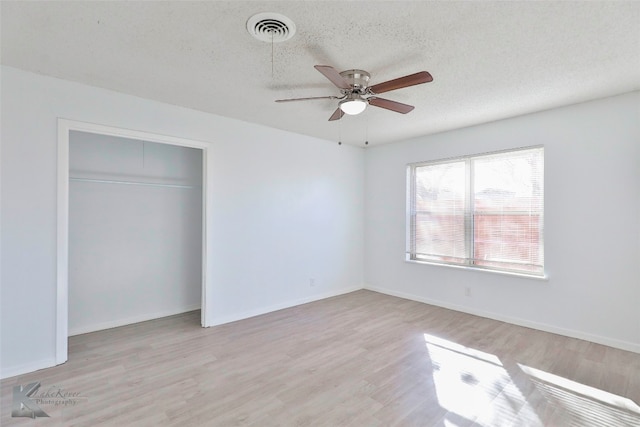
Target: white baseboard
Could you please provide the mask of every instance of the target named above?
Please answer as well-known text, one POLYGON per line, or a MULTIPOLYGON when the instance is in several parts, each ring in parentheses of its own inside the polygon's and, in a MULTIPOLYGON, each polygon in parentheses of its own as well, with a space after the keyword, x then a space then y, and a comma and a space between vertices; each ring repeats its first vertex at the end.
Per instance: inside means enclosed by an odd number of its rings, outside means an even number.
POLYGON ((640 344, 588 333, 587 332, 564 328, 553 325, 537 322, 515 317, 507 316, 497 313, 480 310, 423 297, 411 294, 388 289, 365 285, 364 289, 419 302, 487 318, 551 333, 584 340, 611 347, 633 352, 640 353, 640 344))
POLYGON ((93 332, 132 324, 160 318, 179 314, 200 309, 202 305, 198 304, 185 307, 151 313, 148 313, 126 318, 105 322, 71 328, 69 330, 69 336, 73 336, 93 332))
POLYGON ((363 289, 363 287, 358 287, 347 288, 315 295, 270 306, 222 317, 214 317, 212 326, 216 326, 261 315, 280 310, 308 303, 324 299, 349 293, 363 289))
POLYGON ((39 370, 52 367, 56 365, 55 358, 51 358, 23 365, 13 366, 7 369, 3 369, 0 375, 0 379, 5 380, 12 377, 33 372, 39 370))

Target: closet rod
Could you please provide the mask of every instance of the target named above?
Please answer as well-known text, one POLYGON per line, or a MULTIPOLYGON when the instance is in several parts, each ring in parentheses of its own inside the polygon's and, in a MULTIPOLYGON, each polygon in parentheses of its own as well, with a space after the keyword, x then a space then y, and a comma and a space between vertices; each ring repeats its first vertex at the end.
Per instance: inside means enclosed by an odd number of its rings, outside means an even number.
POLYGON ((135 185, 146 186, 162 187, 175 188, 182 188, 189 189, 200 188, 199 186, 172 184, 151 183, 131 181, 105 180, 100 179, 80 178, 75 178, 71 177, 69 181, 102 183, 111 184, 135 185))

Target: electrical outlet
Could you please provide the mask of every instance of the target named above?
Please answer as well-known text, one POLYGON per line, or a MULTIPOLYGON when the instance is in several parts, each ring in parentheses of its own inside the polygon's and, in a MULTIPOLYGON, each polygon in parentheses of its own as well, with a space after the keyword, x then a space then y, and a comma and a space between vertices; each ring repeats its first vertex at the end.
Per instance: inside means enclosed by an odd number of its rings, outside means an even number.
POLYGON ((310 278, 309 281, 309 286, 311 287, 315 287, 316 285, 316 279, 312 278, 310 278))
POLYGON ((470 287, 465 287, 465 295, 466 297, 470 297, 471 295, 471 291, 470 287))

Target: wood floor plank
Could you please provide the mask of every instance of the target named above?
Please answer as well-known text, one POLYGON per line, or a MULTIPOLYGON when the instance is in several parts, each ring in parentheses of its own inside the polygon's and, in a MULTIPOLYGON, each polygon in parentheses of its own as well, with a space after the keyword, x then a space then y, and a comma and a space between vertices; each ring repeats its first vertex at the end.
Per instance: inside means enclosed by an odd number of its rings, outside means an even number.
POLYGON ((576 339, 555 335, 369 291, 356 292, 208 329, 201 328, 199 311, 69 338, 69 361, 63 365, 3 380, 1 384, 0 425, 5 426, 261 426, 573 426, 640 426, 640 355, 576 339), (51 417, 31 419, 11 416, 13 386, 40 381, 43 389, 54 386, 81 394, 77 400, 40 405, 51 417))

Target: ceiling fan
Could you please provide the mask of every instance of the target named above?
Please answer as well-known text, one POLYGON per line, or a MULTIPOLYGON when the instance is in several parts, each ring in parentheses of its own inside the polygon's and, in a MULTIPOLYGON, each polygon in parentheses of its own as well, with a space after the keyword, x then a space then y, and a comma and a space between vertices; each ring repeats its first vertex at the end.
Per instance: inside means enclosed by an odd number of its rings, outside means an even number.
POLYGON ((369 85, 370 74, 364 70, 354 69, 339 72, 331 66, 323 65, 315 65, 314 68, 320 72, 340 90, 342 96, 328 96, 282 99, 277 100, 274 102, 285 102, 324 99, 339 99, 338 107, 328 121, 338 120, 342 118, 344 114, 355 115, 359 114, 365 110, 367 105, 371 105, 404 114, 414 110, 413 106, 390 100, 377 97, 378 94, 390 91, 433 81, 433 77, 427 71, 423 71, 370 86, 369 85))

